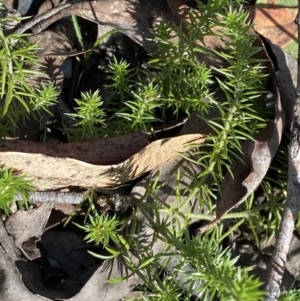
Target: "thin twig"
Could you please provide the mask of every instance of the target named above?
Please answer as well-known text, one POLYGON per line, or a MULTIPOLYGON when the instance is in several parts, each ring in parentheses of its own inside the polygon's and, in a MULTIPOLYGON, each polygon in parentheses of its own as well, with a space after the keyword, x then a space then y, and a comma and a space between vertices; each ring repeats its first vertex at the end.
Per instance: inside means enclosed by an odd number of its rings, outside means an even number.
POLYGON ((300 9, 300 4, 299 4, 296 22, 298 26, 298 80, 295 99, 293 114, 292 134, 289 148, 288 181, 287 198, 284 211, 281 222, 278 235, 272 257, 272 263, 269 274, 266 289, 267 295, 264 301, 277 301, 280 295, 280 288, 285 268, 288 253, 294 229, 298 211, 300 210, 300 69, 300 9))
MULTIPOLYGON (((48 191, 37 191, 35 192, 30 192, 29 195, 29 202, 32 203, 42 202, 49 203, 49 202, 54 203, 77 204, 80 204, 84 199, 85 192, 70 192, 48 191)), ((15 201, 21 201, 22 197, 18 194, 14 197, 15 201)))
POLYGON ((63 10, 71 6, 73 4, 69 2, 67 3, 65 3, 48 11, 47 12, 40 15, 25 23, 25 24, 14 31, 13 34, 18 34, 23 33, 30 29, 40 22, 48 19, 62 10, 63 10))

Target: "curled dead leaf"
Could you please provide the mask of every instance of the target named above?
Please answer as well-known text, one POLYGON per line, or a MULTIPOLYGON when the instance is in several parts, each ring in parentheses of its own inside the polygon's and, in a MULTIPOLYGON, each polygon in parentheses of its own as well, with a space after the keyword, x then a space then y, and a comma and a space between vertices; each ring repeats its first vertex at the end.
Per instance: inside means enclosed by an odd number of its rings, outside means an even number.
POLYGON ((265 176, 267 172, 280 143, 285 124, 285 113, 283 109, 277 81, 274 72, 271 71, 271 75, 275 97, 275 117, 273 122, 263 129, 255 136, 253 141, 247 141, 243 144, 242 149, 241 160, 237 159, 232 165, 231 172, 226 174, 222 182, 219 196, 217 201, 216 219, 202 227, 196 230, 196 234, 202 234, 219 222, 225 214, 246 200, 249 196, 259 185, 265 176))
POLYGON ((233 174, 227 173, 222 181, 220 194, 217 200, 217 206, 216 219, 200 228, 196 230, 196 234, 202 234, 217 224, 225 214, 245 201, 250 195, 259 185, 265 176, 269 168, 271 162, 275 154, 280 143, 284 127, 284 112, 281 105, 279 94, 276 101, 276 117, 273 123, 263 130, 256 136, 254 141, 249 141, 245 142, 242 148, 243 154, 240 158, 244 161, 236 160, 233 164, 231 170, 233 174))
POLYGON ((38 241, 40 237, 43 233, 48 220, 54 203, 42 203, 41 206, 31 211, 21 211, 19 210, 7 218, 5 225, 8 232, 13 238, 17 247, 18 247, 29 260, 33 260, 40 257, 40 250, 36 246, 36 241, 38 241))
POLYGON ((78 142, 74 142, 58 144, 44 144, 30 141, 20 140, 0 140, 0 152, 7 152, 28 153, 33 158, 29 161, 35 160, 33 154, 41 154, 58 158, 71 158, 92 164, 104 165, 108 165, 120 163, 139 151, 148 144, 149 136, 147 133, 141 132, 136 132, 121 136, 88 140, 80 143, 78 142))
POLYGON ((167 138, 155 141, 150 144, 126 160, 118 164, 104 166, 100 165, 94 165, 68 158, 60 158, 52 157, 41 154, 17 152, 0 152, 0 164, 8 168, 12 168, 16 171, 29 177, 34 180, 33 185, 38 190, 47 190, 60 188, 69 186, 94 187, 107 187, 125 183, 134 179, 159 166, 172 158, 177 156, 181 153, 187 151, 191 146, 191 144, 200 144, 205 140, 205 136, 198 134, 191 134, 171 138, 167 138))

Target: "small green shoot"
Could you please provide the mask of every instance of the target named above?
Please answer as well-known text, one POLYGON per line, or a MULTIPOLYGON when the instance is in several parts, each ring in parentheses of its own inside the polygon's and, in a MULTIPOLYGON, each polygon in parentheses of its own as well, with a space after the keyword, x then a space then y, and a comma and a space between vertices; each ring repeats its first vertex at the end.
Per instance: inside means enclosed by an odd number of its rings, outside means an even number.
POLYGON ((6 215, 9 215, 11 212, 10 206, 14 203, 14 199, 15 195, 20 195, 22 202, 19 203, 22 209, 23 207, 28 208, 28 196, 29 198, 28 192, 33 191, 33 187, 31 185, 31 181, 22 176, 13 177, 13 171, 10 169, 0 169, 0 209, 3 210, 6 215))
POLYGON ((75 100, 78 105, 76 109, 76 113, 69 113, 68 115, 72 117, 75 121, 74 127, 77 127, 72 130, 69 129, 68 133, 75 137, 81 141, 85 139, 98 137, 101 132, 101 126, 106 126, 106 114, 101 107, 103 103, 99 94, 99 90, 97 90, 93 93, 89 92, 81 92, 81 99, 77 99, 75 100))

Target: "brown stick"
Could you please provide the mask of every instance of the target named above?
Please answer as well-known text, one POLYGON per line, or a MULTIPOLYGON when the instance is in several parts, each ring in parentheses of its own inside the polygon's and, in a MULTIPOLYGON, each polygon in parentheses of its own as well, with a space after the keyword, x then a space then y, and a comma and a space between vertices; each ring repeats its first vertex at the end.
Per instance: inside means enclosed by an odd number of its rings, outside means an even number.
POLYGON ((49 11, 36 17, 31 20, 27 22, 22 26, 15 30, 13 34, 18 34, 23 33, 37 24, 52 17, 54 15, 59 13, 59 12, 68 8, 73 4, 70 3, 66 3, 56 7, 49 11))
POLYGON ((272 257, 272 263, 269 274, 266 288, 267 294, 265 301, 277 301, 280 295, 280 288, 284 272, 288 254, 298 212, 300 209, 300 4, 299 2, 298 15, 296 21, 298 25, 298 70, 298 88, 295 97, 296 99, 294 105, 292 129, 292 135, 289 150, 288 181, 287 198, 284 211, 281 222, 278 235, 272 257))

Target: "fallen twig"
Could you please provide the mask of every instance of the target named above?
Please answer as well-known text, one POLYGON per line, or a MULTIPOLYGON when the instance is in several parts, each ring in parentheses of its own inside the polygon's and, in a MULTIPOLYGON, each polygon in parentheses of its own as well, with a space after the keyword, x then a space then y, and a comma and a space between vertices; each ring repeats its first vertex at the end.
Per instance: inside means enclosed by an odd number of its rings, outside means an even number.
POLYGON ((31 20, 27 22, 23 25, 14 31, 13 34, 18 34, 23 33, 35 26, 37 24, 50 18, 54 15, 68 8, 73 4, 68 2, 56 7, 49 11, 36 17, 31 20))
MULTIPOLYGON (((280 288, 285 268, 288 253, 293 233, 298 212, 300 208, 300 71, 300 47, 298 47, 298 82, 295 96, 295 100, 293 113, 292 134, 289 148, 288 181, 287 198, 284 211, 281 222, 272 258, 272 262, 269 274, 266 288, 267 294, 265 301, 274 301, 278 300, 280 293, 280 288)), ((300 4, 298 10, 298 15, 295 22, 298 24, 298 45, 300 45, 300 4)))
MULTIPOLYGON (((43 202, 44 203, 56 203, 75 204, 80 204, 84 199, 84 193, 86 192, 71 192, 49 191, 36 191, 34 192, 29 192, 29 196, 28 201, 31 203, 43 202)), ((15 201, 21 201, 22 199, 21 195, 18 194, 14 196, 15 201)))

